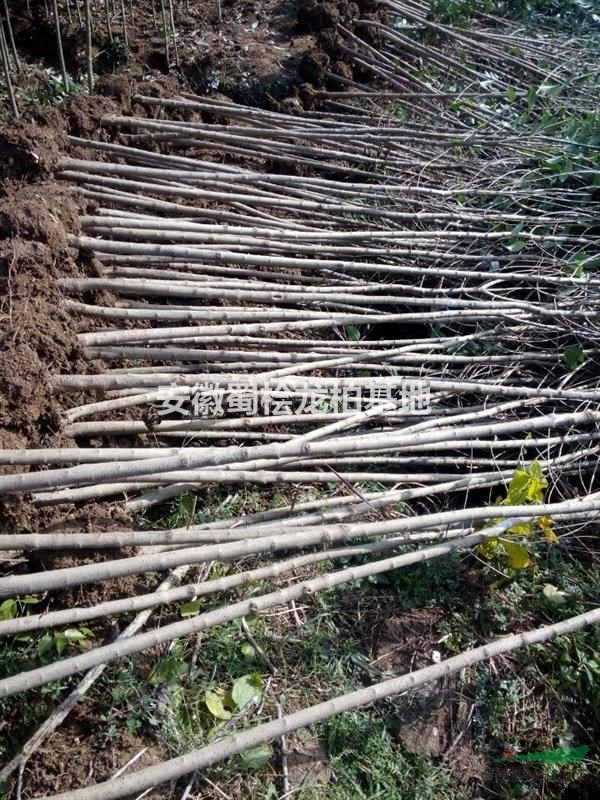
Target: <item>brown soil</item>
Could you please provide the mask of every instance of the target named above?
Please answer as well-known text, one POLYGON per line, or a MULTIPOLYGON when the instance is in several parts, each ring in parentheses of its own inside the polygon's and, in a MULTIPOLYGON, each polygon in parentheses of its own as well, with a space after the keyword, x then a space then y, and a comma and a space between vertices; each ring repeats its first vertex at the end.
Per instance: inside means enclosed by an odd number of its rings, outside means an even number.
POLYGON ((420 609, 399 617, 393 617, 387 620, 377 635, 375 651, 376 665, 380 670, 399 674, 421 668, 432 663, 432 653, 440 649, 440 645, 436 644, 436 624, 443 615, 441 609, 420 609))
MULTIPOLYGON (((79 201, 74 190, 52 178, 59 156, 67 149, 66 126, 63 116, 55 109, 44 109, 33 113, 15 125, 0 130, 0 149, 3 157, 0 202, 0 443, 3 447, 28 446, 56 446, 66 442, 61 430, 63 400, 51 390, 50 377, 53 373, 83 368, 84 360, 56 279, 83 274, 67 244, 67 232, 78 232, 79 201)), ((29 530, 41 519, 26 498, 3 497, 0 501, 0 522, 12 530, 29 530)))
MULTIPOLYGON (((433 759, 440 759, 457 783, 469 788, 469 796, 481 785, 490 768, 486 759, 477 753, 471 732, 470 719, 472 712, 472 702, 464 692, 464 683, 454 676, 444 681, 425 685, 410 696, 410 708, 403 711, 403 721, 395 733, 406 752, 420 753, 433 759)), ((439 657, 447 657, 443 644, 439 643, 438 623, 445 617, 443 608, 425 608, 415 610, 399 617, 393 617, 386 621, 379 632, 376 649, 376 666, 384 671, 401 674, 431 665, 439 657)))
POLYGON ((36 177, 37 178, 51 174, 61 153, 66 146, 66 139, 60 130, 60 115, 50 108, 45 121, 44 114, 39 113, 39 122, 26 120, 4 126, 0 131, 0 180, 36 177), (51 122, 58 123, 59 131, 51 126, 51 122))
MULTIPOLYGON (((139 770, 161 762, 167 755, 159 749, 156 737, 145 740, 123 730, 108 740, 100 724, 98 730, 90 729, 89 714, 77 713, 76 709, 67 721, 34 756, 25 771, 24 788, 29 796, 66 791, 110 779, 112 775, 145 748, 145 752, 128 768, 127 773, 132 774, 139 770)), ((166 797, 164 791, 156 790, 144 796, 155 800, 166 797)), ((80 708, 81 713, 86 708, 80 708)))
MULTIPOLYGON (((84 508, 73 511, 65 517, 64 512, 54 511, 54 522, 46 527, 46 532, 93 532, 97 534, 114 531, 124 531, 132 529, 133 525, 128 515, 116 504, 87 503, 84 508)), ((94 605, 111 599, 132 596, 149 590, 144 576, 126 576, 121 578, 101 582, 91 585, 77 586, 65 589, 53 595, 52 603, 61 607, 70 608, 79 605, 94 605)), ((30 555, 26 568, 28 572, 33 572, 67 568, 76 565, 102 562, 108 560, 135 555, 135 548, 111 549, 102 549, 75 553, 60 550, 36 551, 30 555)))
POLYGON ((452 774, 455 782, 470 790, 467 796, 473 796, 476 789, 481 787, 485 777, 489 775, 490 767, 485 758, 475 751, 468 723, 468 706, 460 696, 458 685, 451 690, 447 689, 435 692, 424 697, 420 696, 414 711, 414 717, 403 723, 396 733, 405 751, 412 753, 419 753, 434 759, 440 759, 452 774))

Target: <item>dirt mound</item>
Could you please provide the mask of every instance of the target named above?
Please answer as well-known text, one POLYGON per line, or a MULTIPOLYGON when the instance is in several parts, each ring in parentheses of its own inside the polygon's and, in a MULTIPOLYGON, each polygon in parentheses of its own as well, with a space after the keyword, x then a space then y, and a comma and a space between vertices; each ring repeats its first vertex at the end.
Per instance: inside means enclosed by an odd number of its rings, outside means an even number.
MULTIPOLYGON (((77 195, 73 189, 54 180, 51 176, 59 158, 67 149, 66 122, 57 109, 45 109, 0 130, 0 173, 2 178, 0 200, 0 443, 3 448, 50 446, 65 443, 61 428, 62 408, 60 400, 50 389, 50 376, 53 372, 73 370, 73 365, 84 363, 73 327, 73 321, 65 306, 56 278, 82 274, 67 245, 67 232, 77 232, 79 213, 77 195)), ((0 526, 10 530, 29 530, 39 516, 26 498, 3 497, 0 503, 0 526)))
POLYGON ((70 134, 83 138, 108 139, 106 131, 102 129, 101 124, 102 117, 109 115, 118 115, 121 111, 121 104, 110 97, 100 96, 91 96, 82 92, 71 99, 66 105, 65 114, 70 134))
POLYGON ((66 137, 64 132, 41 122, 24 120, 13 124, 4 126, 0 130, 0 181, 25 178, 29 179, 47 176, 52 172, 58 160, 66 145, 66 137))
MULTIPOLYGON (((347 24, 351 22, 360 15, 360 9, 357 3, 344 0, 336 2, 325 0, 301 0, 298 8, 297 19, 300 26, 316 31, 333 28, 340 23, 347 24)), ((366 5, 371 8, 376 4, 368 1, 366 5)))
POLYGON ((359 3, 351 2, 325 2, 321 0, 302 0, 298 9, 298 25, 300 29, 310 29, 317 34, 315 47, 305 53, 298 66, 299 77, 307 83, 297 88, 297 92, 308 110, 313 107, 314 97, 309 96, 305 99, 307 84, 312 84, 317 90, 327 86, 338 91, 345 85, 325 73, 329 72, 351 81, 370 82, 373 76, 371 72, 352 64, 343 50, 344 40, 339 27, 341 25, 349 29, 366 42, 371 44, 381 38, 379 31, 375 28, 361 24, 361 21, 381 22, 385 17, 385 10, 379 3, 372 0, 363 0, 359 3))
MULTIPOLYGON (((53 254, 58 254, 66 249, 67 245, 66 231, 77 232, 79 227, 78 218, 78 210, 73 191, 66 185, 48 182, 14 188, 0 210, 0 236, 4 239, 23 239, 48 245, 53 254)), ((34 269, 39 273, 40 269, 33 264, 34 269)))
MULTIPOLYGON (((0 425, 27 435, 32 445, 45 438, 45 425, 36 433, 36 427, 40 427, 40 416, 53 405, 46 379, 49 370, 67 368, 80 353, 61 294, 55 281, 58 274, 65 276, 78 274, 78 269, 66 250, 66 232, 57 221, 33 213, 18 232, 0 242, 0 317, 2 321, 0 365, 0 386, 2 390, 0 401, 0 425)), ((1 213, 0 222, 5 229, 13 223, 17 213, 11 214, 1 213)), ((30 211, 37 211, 45 205, 44 198, 40 196, 37 209, 34 204, 29 206, 30 211)))

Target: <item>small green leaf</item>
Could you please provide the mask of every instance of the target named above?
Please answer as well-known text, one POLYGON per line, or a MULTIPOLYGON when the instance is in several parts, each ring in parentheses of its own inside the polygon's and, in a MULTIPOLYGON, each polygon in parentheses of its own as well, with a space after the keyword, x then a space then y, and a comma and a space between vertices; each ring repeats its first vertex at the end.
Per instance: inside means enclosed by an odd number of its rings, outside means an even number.
POLYGON ((79 642, 85 640, 87 637, 86 633, 82 629, 72 628, 67 628, 63 633, 65 639, 69 642, 79 642))
POLYGON ((61 633, 57 633, 54 637, 54 644, 58 655, 62 655, 65 649, 69 642, 69 641, 65 634, 61 633))
POLYGON ((253 661, 256 657, 256 653, 254 649, 248 642, 244 642, 241 646, 241 652, 244 658, 249 661, 253 661))
POLYGON ((585 352, 577 345, 568 347, 563 353, 562 359, 570 370, 573 370, 585 361, 585 352))
POLYGON ((199 612, 202 602, 202 598, 197 598, 197 599, 181 605, 180 608, 180 613, 181 617, 191 617, 196 616, 199 612))
POLYGON ((512 103, 516 101, 517 97, 517 93, 515 88, 511 86, 508 90, 507 93, 507 97, 508 101, 512 103))
POLYGON ((231 712, 225 708, 224 703, 226 696, 225 692, 220 686, 205 690, 205 702, 208 709, 212 715, 218 719, 227 720, 231 718, 231 712))
POLYGON ((405 122, 408 118, 408 114, 405 108, 400 105, 396 105, 394 108, 394 116, 398 119, 405 122))
POLYGON ((38 656, 42 656, 48 652, 52 648, 53 642, 53 637, 49 634, 45 634, 42 638, 38 644, 37 653, 38 656))
POLYGON ((349 324, 346 328, 346 334, 348 339, 352 341, 356 341, 360 340, 361 336, 359 329, 355 326, 349 324))
POLYGON ((193 517, 196 503, 196 496, 190 493, 184 493, 178 497, 178 513, 190 521, 193 517))
POLYGON ((505 248, 511 253, 516 254, 521 252, 527 245, 526 241, 520 240, 514 240, 509 243, 505 248))
POLYGON ((263 744, 241 753, 240 758, 244 767, 248 769, 258 769, 266 765, 272 757, 272 748, 267 744, 263 744))
POLYGON ((242 708, 251 703, 258 704, 262 695, 262 677, 257 673, 251 673, 236 680, 233 686, 231 694, 236 707, 242 708))
POLYGON ((543 536, 549 541, 553 543, 558 543, 559 540, 554 531, 551 517, 547 516, 542 516, 537 519, 537 524, 540 531, 543 536))

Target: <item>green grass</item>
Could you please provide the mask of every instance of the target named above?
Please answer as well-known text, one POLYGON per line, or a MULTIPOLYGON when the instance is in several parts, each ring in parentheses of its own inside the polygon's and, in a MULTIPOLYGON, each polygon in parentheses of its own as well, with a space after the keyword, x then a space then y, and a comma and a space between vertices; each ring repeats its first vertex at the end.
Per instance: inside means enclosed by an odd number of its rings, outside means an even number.
MULTIPOLYGON (((523 753, 583 742, 593 744, 599 730, 600 632, 591 629, 466 672, 460 684, 451 682, 453 696, 461 695, 472 709, 467 738, 471 754, 486 763, 486 777, 480 787, 475 779, 466 785, 451 759, 407 751, 395 734, 406 721, 417 718, 427 725, 431 710, 419 693, 337 717, 317 727, 313 735, 326 747, 328 772, 327 785, 303 786, 296 795, 304 800, 315 800, 325 793, 334 800, 360 800, 383 797, 401 800, 486 796, 562 798, 569 787, 591 787, 600 777, 595 749, 581 765, 527 767, 495 763, 507 741, 523 753)), ((273 718, 278 701, 288 712, 388 677, 377 663, 374 632, 391 619, 431 611, 434 637, 443 658, 518 628, 527 629, 580 613, 600 597, 600 567, 596 559, 586 564, 554 545, 543 541, 533 548, 534 560, 530 568, 514 571, 500 553, 487 562, 475 554, 460 554, 348 584, 312 598, 304 607, 305 623, 298 628, 290 616, 262 615, 249 621, 253 635, 279 671, 264 699, 263 718, 273 718)), ((207 682, 225 689, 250 670, 260 670, 265 686, 269 676, 259 656, 248 656, 248 645, 238 622, 205 632, 196 665, 196 680, 178 691, 184 708, 189 691, 202 698, 207 682)), ((193 513, 211 516, 257 510, 260 496, 210 494, 200 510, 186 495, 173 503, 164 518, 179 526, 193 513)), ((239 761, 216 768, 212 779, 222 788, 242 797, 273 797, 273 763, 248 773, 239 770, 239 761)), ((206 735, 206 714, 195 708, 204 727, 195 738, 186 731, 187 715, 173 728, 159 732, 174 748, 201 742, 206 735)), ((183 664, 189 660, 193 644, 188 641, 179 654, 183 664)), ((333 566, 324 564, 312 569, 323 570, 333 566)), ((347 561, 354 563, 369 560, 364 557, 347 561)), ((241 727, 259 719, 240 721, 241 727)))
POLYGON ((208 523, 213 521, 275 508, 289 504, 289 499, 277 492, 273 492, 270 496, 259 490, 242 488, 229 492, 221 486, 206 488, 202 493, 185 492, 166 502, 146 510, 139 517, 140 524, 144 527, 154 527, 175 528, 208 523))
MULTIPOLYGON (((326 791, 329 800, 420 800, 454 800, 461 795, 451 785, 449 773, 444 767, 436 766, 431 759, 421 755, 406 753, 396 741, 384 715, 375 711, 353 711, 331 719, 320 727, 320 733, 326 744, 334 779, 329 782, 326 791)), ((323 788, 315 787, 302 794, 303 800, 320 800, 323 796, 323 788)))
MULTIPOLYGON (((474 553, 459 554, 347 584, 298 603, 302 624, 279 608, 247 620, 253 637, 278 670, 274 677, 248 641, 238 620, 201 634, 109 667, 85 701, 84 714, 109 747, 125 732, 171 757, 204 745, 211 739, 276 717, 278 705, 287 713, 430 662, 432 648, 445 657, 519 628, 524 630, 582 612, 600 597, 600 562, 588 549, 583 562, 558 546, 542 541, 534 550, 535 561, 528 569, 512 570, 500 553, 487 562, 474 553), (430 620, 428 633, 389 661, 379 659, 379 641, 389 622, 416 619, 421 615, 430 620), (261 701, 240 712, 230 697, 236 682, 253 673, 261 688, 261 701), (207 692, 216 692, 230 718, 220 720, 207 706, 207 692)), ((466 728, 461 747, 485 764, 486 773, 481 785, 474 777, 465 783, 460 759, 407 749, 399 733, 411 721, 425 728, 434 724, 439 703, 433 706, 428 694, 416 692, 331 719, 308 733, 288 736, 287 746, 292 752, 308 735, 324 749, 317 777, 293 786, 299 800, 373 800, 408 800, 529 797, 559 800, 573 791, 584 792, 600 779, 596 741, 600 730, 600 630, 588 629, 566 638, 481 665, 446 683, 443 704, 460 729, 466 728), (560 767, 495 763, 506 742, 523 752, 587 743, 593 747, 585 763, 560 767), (470 709, 466 726, 462 706, 470 709)), ((279 494, 266 500, 260 492, 216 490, 182 495, 146 516, 146 524, 176 527, 262 509, 267 501, 281 506, 290 500, 279 494)), ((281 796, 280 755, 276 746, 216 767, 205 775, 228 795, 244 798, 275 798, 281 796)), ((0 746, 2 760, 8 759, 66 693, 67 684, 54 686, 0 702, 0 715, 14 724, 0 746)), ((9 674, 57 657, 55 652, 39 653, 39 635, 13 642, 0 651, 0 673, 9 674)), ((162 610, 164 622, 219 606, 224 599, 207 597, 193 603, 162 610)), ((368 560, 365 556, 311 567, 310 574, 368 560)), ((212 578, 239 567, 213 564, 212 578)), ((254 592, 269 591, 271 581, 254 584, 254 592)), ((220 796, 203 783, 204 797, 220 796)))

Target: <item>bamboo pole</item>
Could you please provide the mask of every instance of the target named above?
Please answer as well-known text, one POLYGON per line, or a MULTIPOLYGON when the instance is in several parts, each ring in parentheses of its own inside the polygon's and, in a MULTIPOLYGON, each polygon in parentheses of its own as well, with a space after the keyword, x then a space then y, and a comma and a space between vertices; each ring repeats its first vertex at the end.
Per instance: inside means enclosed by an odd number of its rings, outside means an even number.
POLYGON ((11 111, 14 117, 18 119, 20 115, 14 91, 11 75, 9 54, 3 26, 4 25, 0 24, 0 54, 2 61, 5 77, 11 111))
POLYGON ((86 65, 88 88, 90 95, 93 94, 94 88, 93 58, 92 47, 92 16, 90 0, 83 0, 84 4, 85 31, 86 43, 86 65))
POLYGON ((13 32, 7 0, 2 0, 2 7, 6 29, 5 44, 10 45, 10 49, 16 73, 19 74, 21 70, 21 67, 13 32))
POLYGON ((58 58, 63 81, 64 89, 67 94, 69 91, 69 81, 64 56, 60 23, 58 0, 52 0, 53 6, 53 13, 55 24, 55 30, 57 50, 58 58))
POLYGON ((345 569, 296 583, 268 594, 230 604, 187 620, 169 624, 157 629, 124 640, 95 648, 90 651, 0 680, 0 697, 5 697, 59 680, 101 664, 192 634, 229 621, 298 599, 307 594, 311 595, 356 580, 425 561, 445 555, 457 549, 474 546, 527 519, 518 517, 510 517, 505 521, 491 527, 484 532, 469 535, 413 552, 345 569))
MULTIPOLYGON (((347 541, 364 536, 368 524, 368 534, 373 536, 392 535, 417 531, 436 526, 453 525, 463 522, 470 524, 490 519, 490 507, 477 508, 423 515, 416 518, 387 520, 382 522, 354 525, 337 525, 308 527, 278 535, 269 535, 221 544, 183 548, 171 552, 130 557, 94 564, 82 565, 22 576, 8 576, 0 582, 0 597, 8 597, 26 593, 36 594, 42 592, 152 571, 166 570, 186 564, 199 564, 214 560, 225 561, 260 553, 269 553, 347 541)), ((600 509, 600 501, 596 495, 590 495, 586 499, 553 504, 522 506, 501 506, 493 509, 494 517, 504 518, 518 516, 525 520, 543 516, 549 516, 581 514, 588 517, 600 509)))

